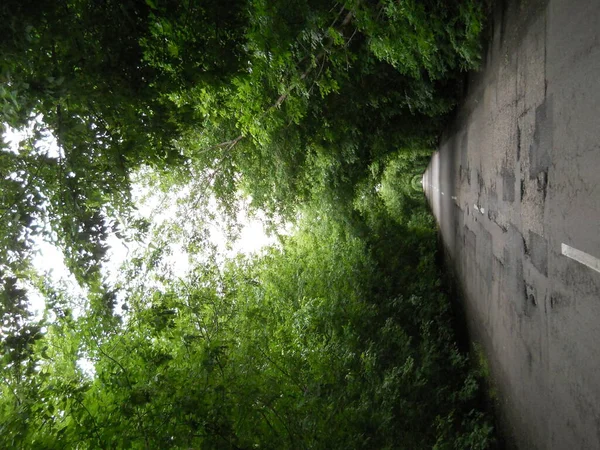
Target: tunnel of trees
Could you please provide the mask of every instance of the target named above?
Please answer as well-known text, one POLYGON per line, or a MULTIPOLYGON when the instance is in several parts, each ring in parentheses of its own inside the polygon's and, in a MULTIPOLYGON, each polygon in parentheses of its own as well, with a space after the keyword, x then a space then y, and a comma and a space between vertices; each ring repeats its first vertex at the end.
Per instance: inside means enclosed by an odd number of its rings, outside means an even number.
POLYGON ((0 448, 71 448, 342 449, 485 449, 494 443, 492 422, 477 402, 480 391, 477 372, 456 345, 450 309, 435 262, 436 230, 418 183, 449 112, 456 103, 465 71, 478 67, 485 6, 478 0, 200 0, 3 0, 0 5, 0 115, 4 132, 22 130, 16 146, 4 135, 0 148, 0 315, 0 448), (261 217, 278 241, 257 253, 223 256, 208 232, 217 215, 230 240, 239 235, 241 208, 261 217), (40 272, 33 263, 41 241, 58 248, 79 289, 73 289, 40 272), (139 214, 139 187, 170 200, 174 214, 159 222, 139 214), (110 238, 116 238, 133 248, 115 277, 108 278, 110 238), (185 275, 172 270, 173 257, 188 260, 185 275), (43 315, 31 313, 32 298, 43 298, 43 315))

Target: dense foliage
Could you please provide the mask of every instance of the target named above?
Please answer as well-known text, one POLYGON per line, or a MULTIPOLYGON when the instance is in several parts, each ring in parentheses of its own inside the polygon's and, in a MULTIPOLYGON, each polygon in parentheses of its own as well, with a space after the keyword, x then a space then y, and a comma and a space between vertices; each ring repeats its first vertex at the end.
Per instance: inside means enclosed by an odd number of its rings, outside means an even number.
POLYGON ((34 345, 35 375, 14 379, 3 388, 3 437, 7 445, 48 448, 82 447, 87 448, 450 448, 487 448, 491 440, 491 428, 477 407, 478 384, 466 358, 454 345, 448 302, 440 288, 434 259, 435 229, 423 206, 413 209, 409 220, 389 213, 381 196, 374 196, 368 232, 362 236, 313 208, 304 212, 294 232, 259 257, 238 257, 221 266, 209 258, 195 266, 187 278, 165 280, 160 252, 132 262, 126 270, 136 273, 127 284, 122 325, 107 327, 90 314, 75 319, 69 311, 68 293, 55 292, 54 309, 61 317, 47 324, 46 336, 34 345), (91 378, 77 363, 83 355, 93 360, 95 371, 91 378))
POLYGON ((465 356, 455 346, 449 309, 434 262, 435 230, 417 182, 440 127, 456 100, 463 71, 477 66, 483 6, 476 0, 288 1, 279 0, 181 1, 64 0, 36 2, 6 0, 0 6, 0 18, 6 30, 0 37, 0 116, 3 127, 30 130, 16 148, 0 147, 0 279, 2 283, 0 446, 8 448, 487 448, 493 438, 486 416, 477 409, 478 384, 465 356), (234 230, 241 198, 266 215, 272 226, 285 221, 294 228, 263 254, 224 259, 217 254, 207 231, 218 209, 234 230), (165 192, 181 192, 179 214, 171 220, 155 225, 137 215, 130 189, 134 178, 165 192), (84 292, 81 297, 37 274, 30 264, 36 238, 57 244, 84 292), (110 234, 144 242, 147 248, 128 259, 116 284, 108 282, 101 271, 110 234), (192 262, 186 276, 175 276, 167 261, 175 241, 192 262), (31 319, 27 296, 36 290, 46 298, 46 313, 42 320, 31 319))

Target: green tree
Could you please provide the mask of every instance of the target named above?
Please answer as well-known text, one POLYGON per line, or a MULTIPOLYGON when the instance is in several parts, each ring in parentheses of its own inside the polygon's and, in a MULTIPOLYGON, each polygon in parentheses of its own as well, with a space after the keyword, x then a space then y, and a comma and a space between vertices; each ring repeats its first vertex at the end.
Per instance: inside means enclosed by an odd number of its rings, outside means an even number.
POLYGON ((2 388, 0 395, 0 446, 8 448, 487 448, 492 429, 476 402, 477 380, 454 342, 450 312, 435 263, 435 228, 414 180, 460 90, 461 72, 477 66, 483 7, 478 1, 343 1, 104 1, 68 0, 32 3, 9 0, 0 5, 0 17, 7 31, 0 38, 0 117, 3 128, 30 129, 16 150, 1 146, 0 277, 2 284, 2 388), (223 212, 234 235, 240 198, 272 219, 291 222, 296 227, 262 255, 222 259, 208 239, 210 222, 223 212), (35 274, 30 261, 36 237, 57 243, 86 295, 81 299, 35 274), (181 205, 178 216, 156 227, 136 216, 130 190, 135 177, 181 205), (147 249, 129 259, 116 286, 108 286, 101 270, 111 232, 147 243, 147 249), (187 276, 176 277, 168 262, 175 244, 186 250, 192 265, 187 276), (46 317, 34 323, 26 305, 31 284, 46 298, 46 317))
POLYGON ((201 2, 92 2, 66 1, 37 3, 3 2, 0 16, 8 31, 1 40, 2 123, 19 128, 38 116, 33 138, 22 145, 18 155, 3 153, 3 182, 10 195, 5 197, 4 236, 26 235, 50 224, 47 234, 64 248, 70 267, 82 281, 97 280, 98 262, 104 257, 106 232, 119 226, 106 218, 118 211, 123 216, 130 205, 129 173, 145 164, 162 170, 172 166, 187 176, 210 170, 214 192, 225 204, 241 189, 251 194, 254 204, 272 212, 293 214, 295 201, 307 199, 317 183, 325 188, 321 193, 337 201, 352 201, 354 186, 368 174, 368 167, 395 149, 413 142, 430 143, 440 119, 454 103, 459 70, 476 66, 482 8, 473 0, 447 4, 435 1, 372 4, 353 0, 343 3, 305 1, 201 2), (40 149, 39 138, 49 132, 57 139, 58 157, 40 149), (26 199, 18 219, 10 201, 26 199))

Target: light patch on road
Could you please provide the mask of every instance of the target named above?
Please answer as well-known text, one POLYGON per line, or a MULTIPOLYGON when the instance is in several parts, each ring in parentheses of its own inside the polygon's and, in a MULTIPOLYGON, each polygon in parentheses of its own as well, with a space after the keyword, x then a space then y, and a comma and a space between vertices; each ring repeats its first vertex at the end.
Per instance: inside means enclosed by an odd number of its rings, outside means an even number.
POLYGON ((600 259, 597 258, 582 251, 576 249, 568 245, 563 243, 562 246, 562 254, 600 273, 600 259))

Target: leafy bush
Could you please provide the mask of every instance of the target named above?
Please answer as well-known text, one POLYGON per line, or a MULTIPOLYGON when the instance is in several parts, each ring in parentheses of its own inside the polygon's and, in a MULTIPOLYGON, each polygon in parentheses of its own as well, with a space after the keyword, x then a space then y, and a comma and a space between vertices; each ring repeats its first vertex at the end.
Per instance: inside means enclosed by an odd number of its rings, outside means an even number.
MULTIPOLYGON (((87 317, 56 322, 41 341, 37 381, 29 387, 28 398, 45 398, 44 403, 29 407, 27 429, 10 428, 1 439, 26 447, 42 441, 46 447, 193 448, 487 448, 492 440, 492 428, 486 416, 477 410, 478 384, 470 370, 467 357, 456 350, 447 300, 442 293, 430 241, 419 239, 380 242, 378 237, 361 238, 341 223, 330 221, 317 210, 307 210, 293 235, 286 237, 282 245, 254 258, 237 257, 222 268, 211 265, 198 266, 188 280, 171 280, 165 291, 140 286, 131 290, 127 298, 129 313, 125 325, 103 332, 87 317), (94 361, 95 373, 90 381, 76 365, 79 347, 94 361), (401 283, 394 279, 395 253, 418 253, 412 265, 403 260, 401 283)), ((15 413, 9 407, 13 392, 3 392, 4 419, 15 413)), ((432 226, 422 220, 420 227, 432 226)))

